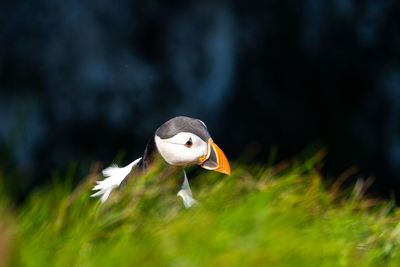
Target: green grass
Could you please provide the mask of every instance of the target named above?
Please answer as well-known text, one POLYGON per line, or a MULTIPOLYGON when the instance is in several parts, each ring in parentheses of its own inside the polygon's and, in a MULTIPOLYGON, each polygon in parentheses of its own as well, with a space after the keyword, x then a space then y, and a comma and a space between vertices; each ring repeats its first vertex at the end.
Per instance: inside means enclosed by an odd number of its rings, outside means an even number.
POLYGON ((346 190, 337 190, 337 184, 329 185, 323 183, 317 166, 322 156, 318 153, 304 162, 283 163, 270 167, 242 165, 232 162, 232 175, 228 176, 204 170, 190 181, 194 196, 202 204, 185 210, 180 199, 176 196, 182 177, 165 173, 157 166, 145 176, 130 182, 123 190, 115 190, 106 205, 100 205, 98 199, 89 198, 90 189, 98 178, 97 171, 93 171, 81 184, 71 190, 70 182, 58 182, 34 191, 22 206, 12 206, 3 193, 0 199, 0 265, 33 266, 240 266, 248 265, 293 266, 400 266, 400 212, 391 201, 374 200, 363 196, 365 185, 360 181, 353 187, 346 190))

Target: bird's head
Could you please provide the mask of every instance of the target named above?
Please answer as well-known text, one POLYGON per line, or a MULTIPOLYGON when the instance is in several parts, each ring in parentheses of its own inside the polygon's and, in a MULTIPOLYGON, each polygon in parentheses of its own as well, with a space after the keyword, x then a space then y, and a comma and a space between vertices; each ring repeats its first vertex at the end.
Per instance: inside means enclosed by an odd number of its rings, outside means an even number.
POLYGON ((166 162, 175 166, 184 166, 197 164, 206 169, 216 171, 227 174, 230 174, 230 167, 227 159, 223 152, 213 141, 205 125, 201 120, 180 116, 169 120, 158 128, 155 134, 155 142, 158 150, 166 162))

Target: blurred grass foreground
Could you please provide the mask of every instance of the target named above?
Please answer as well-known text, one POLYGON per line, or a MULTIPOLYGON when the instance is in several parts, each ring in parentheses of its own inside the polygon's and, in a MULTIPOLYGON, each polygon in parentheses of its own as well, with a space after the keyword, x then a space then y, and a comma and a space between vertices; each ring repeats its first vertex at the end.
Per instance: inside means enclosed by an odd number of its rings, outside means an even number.
POLYGON ((293 161, 272 166, 250 166, 232 163, 232 176, 226 176, 210 171, 202 171, 190 180, 194 196, 201 204, 188 210, 184 208, 181 200, 176 195, 183 177, 168 177, 161 168, 154 168, 147 175, 129 183, 122 190, 114 190, 110 198, 104 205, 100 205, 98 200, 89 197, 94 182, 99 179, 98 170, 94 170, 81 184, 72 189, 67 182, 60 182, 37 189, 21 206, 13 205, 4 188, 0 190, 0 266, 230 266, 259 265, 282 266, 375 266, 379 265, 400 266, 400 211, 392 202, 367 198, 364 194, 367 182, 360 180, 351 188, 339 190, 339 182, 328 185, 323 182, 317 168, 323 154, 318 153, 302 162, 293 161))

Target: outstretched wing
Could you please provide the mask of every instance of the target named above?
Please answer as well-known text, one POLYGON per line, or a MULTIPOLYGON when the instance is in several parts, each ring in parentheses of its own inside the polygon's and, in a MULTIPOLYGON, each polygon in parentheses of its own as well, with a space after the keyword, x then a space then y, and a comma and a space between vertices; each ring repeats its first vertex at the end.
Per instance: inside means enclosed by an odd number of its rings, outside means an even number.
POLYGON ((189 208, 194 205, 198 204, 198 203, 192 196, 192 194, 187 177, 185 170, 183 170, 184 176, 184 181, 182 185, 181 189, 177 194, 178 197, 179 195, 182 199, 185 207, 188 208, 189 208))
POLYGON ((91 197, 101 196, 101 202, 104 203, 108 198, 111 192, 114 188, 119 187, 126 178, 131 171, 136 167, 142 158, 138 158, 127 166, 121 168, 115 165, 111 166, 107 168, 102 171, 103 175, 106 177, 104 180, 95 182, 97 183, 92 190, 100 190, 91 195, 91 197))

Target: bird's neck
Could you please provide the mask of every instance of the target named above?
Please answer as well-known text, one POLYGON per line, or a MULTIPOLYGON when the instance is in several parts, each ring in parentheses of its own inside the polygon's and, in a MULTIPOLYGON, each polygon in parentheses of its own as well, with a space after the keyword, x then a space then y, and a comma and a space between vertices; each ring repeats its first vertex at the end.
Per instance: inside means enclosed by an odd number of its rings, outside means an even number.
POLYGON ((153 135, 149 140, 146 147, 144 152, 142 158, 138 164, 139 169, 142 173, 148 171, 152 166, 161 168, 163 170, 167 170, 166 173, 175 172, 175 171, 180 172, 182 171, 182 167, 173 166, 167 163, 163 158, 159 152, 156 145, 155 140, 155 136, 153 135))
POLYGON ((152 136, 148 142, 142 158, 138 165, 141 174, 148 172, 150 169, 155 168, 159 169, 158 175, 161 180, 175 182, 180 180, 178 179, 171 179, 171 177, 181 177, 182 173, 182 167, 178 166, 173 166, 167 163, 163 158, 159 152, 156 145, 155 140, 155 136, 152 136))

